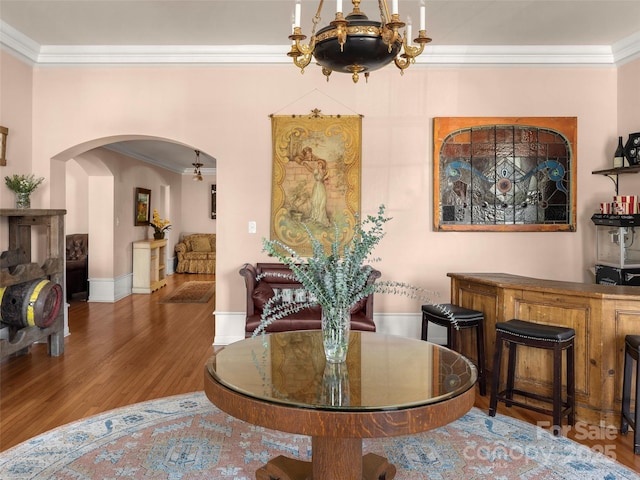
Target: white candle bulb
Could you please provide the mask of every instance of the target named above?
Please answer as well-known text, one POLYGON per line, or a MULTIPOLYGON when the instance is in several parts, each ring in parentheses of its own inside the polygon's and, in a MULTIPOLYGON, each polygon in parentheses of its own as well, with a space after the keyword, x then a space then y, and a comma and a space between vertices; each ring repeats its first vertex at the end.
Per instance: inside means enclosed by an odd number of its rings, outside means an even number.
POLYGON ((411 18, 407 16, 406 36, 406 44, 408 45, 412 43, 412 27, 411 18))
POLYGON ((295 20, 294 22, 295 26, 300 26, 301 12, 301 4, 300 0, 297 0, 295 4, 295 20))
POLYGON ((343 11, 342 8, 343 8, 342 4, 342 0, 336 0, 336 14, 337 12, 341 12, 343 11))
POLYGON ((398 0, 393 0, 392 5, 392 14, 398 14, 398 0))
POLYGON ((425 22, 426 13, 425 15, 426 9, 424 1, 425 0, 422 0, 420 7, 420 30, 426 30, 426 20, 425 22))

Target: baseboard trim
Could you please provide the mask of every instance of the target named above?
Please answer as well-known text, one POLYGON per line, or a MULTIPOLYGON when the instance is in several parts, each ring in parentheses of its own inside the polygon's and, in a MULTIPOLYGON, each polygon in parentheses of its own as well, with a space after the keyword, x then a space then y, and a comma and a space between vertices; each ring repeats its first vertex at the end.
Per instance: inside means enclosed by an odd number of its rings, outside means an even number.
MULTIPOLYGON (((386 334, 419 339, 421 336, 421 327, 422 317, 421 313, 376 313, 374 319, 378 332, 386 334)), ((244 312, 214 312, 215 318, 215 330, 214 345, 227 345, 245 338, 244 326, 246 316, 244 312)), ((429 329, 429 340, 435 343, 442 344, 446 344, 446 329, 433 324, 429 329)))

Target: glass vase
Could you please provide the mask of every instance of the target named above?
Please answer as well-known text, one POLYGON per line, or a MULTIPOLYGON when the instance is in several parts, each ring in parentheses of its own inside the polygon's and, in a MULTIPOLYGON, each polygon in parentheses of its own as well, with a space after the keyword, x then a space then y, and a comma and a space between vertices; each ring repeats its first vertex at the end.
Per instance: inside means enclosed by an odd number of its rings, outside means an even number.
POLYGON ((30 194, 26 193, 16 192, 16 208, 19 209, 27 209, 31 208, 30 198, 30 194))
POLYGON ((338 363, 346 361, 349 341, 350 323, 350 308, 330 307, 322 309, 322 321, 321 325, 324 351, 327 362, 332 363, 338 363))
POLYGON ((341 407, 350 405, 350 388, 347 364, 346 362, 336 363, 331 363, 327 362, 324 370, 322 382, 322 393, 321 400, 322 404, 327 405, 341 407))

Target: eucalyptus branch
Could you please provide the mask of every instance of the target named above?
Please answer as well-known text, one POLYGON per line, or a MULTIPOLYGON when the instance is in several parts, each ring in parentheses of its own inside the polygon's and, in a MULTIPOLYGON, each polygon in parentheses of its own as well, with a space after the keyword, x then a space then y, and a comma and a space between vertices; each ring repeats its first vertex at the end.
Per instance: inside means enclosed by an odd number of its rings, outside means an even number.
MULTIPOLYGON (((368 215, 362 222, 357 214, 352 239, 344 245, 340 240, 340 227, 334 223, 333 240, 328 248, 315 236, 307 225, 302 224, 311 242, 312 256, 304 259, 292 248, 280 241, 263 239, 263 250, 283 263, 291 270, 290 274, 269 273, 258 277, 262 279, 267 275, 297 280, 308 293, 307 302, 284 302, 280 299, 271 298, 263 310, 260 325, 254 332, 254 336, 263 332, 275 321, 310 307, 320 305, 324 310, 350 308, 358 302, 374 293, 402 295, 412 299, 419 299, 430 303, 433 292, 404 283, 391 281, 369 282, 369 277, 373 268, 368 263, 380 261, 378 257, 371 260, 370 256, 375 248, 385 236, 384 226, 392 217, 385 217, 385 207, 381 204, 376 215, 368 215)), ((447 309, 442 310, 457 327, 455 319, 447 309)))

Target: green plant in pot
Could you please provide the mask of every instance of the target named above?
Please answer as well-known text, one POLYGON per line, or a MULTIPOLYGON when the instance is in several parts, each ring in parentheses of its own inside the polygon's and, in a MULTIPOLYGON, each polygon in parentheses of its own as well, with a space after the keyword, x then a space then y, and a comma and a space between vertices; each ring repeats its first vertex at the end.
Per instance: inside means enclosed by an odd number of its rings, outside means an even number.
MULTIPOLYGON (((334 237, 328 249, 314 236, 308 226, 304 225, 312 246, 312 255, 306 258, 301 256, 293 249, 280 241, 263 239, 263 250, 288 266, 292 274, 278 274, 286 278, 292 277, 301 284, 307 292, 306 302, 285 301, 277 297, 272 297, 263 308, 261 323, 252 335, 255 336, 264 333, 269 325, 279 319, 316 305, 320 305, 322 312, 322 325, 323 343, 327 361, 334 363, 345 361, 347 352, 350 326, 350 311, 353 306, 373 293, 401 295, 431 303, 433 292, 401 282, 393 281, 380 281, 368 282, 369 275, 373 267, 368 264, 376 260, 369 257, 385 235, 384 226, 391 218, 385 216, 385 206, 381 205, 376 216, 369 215, 362 221, 358 216, 351 240, 343 245, 339 240, 339 226, 334 224, 334 237)), ((453 315, 443 307, 444 312, 455 322, 453 315)))
POLYGON ((11 176, 5 176, 5 182, 8 188, 16 194, 16 208, 22 209, 26 209, 30 208, 30 194, 44 181, 44 177, 40 177, 36 178, 33 174, 26 175, 20 174, 21 175, 15 174, 11 176))

